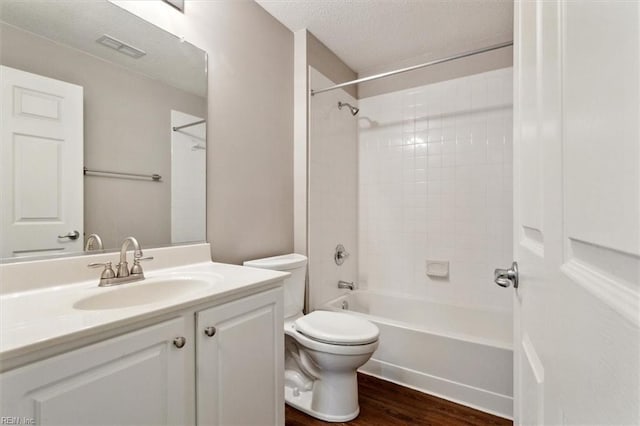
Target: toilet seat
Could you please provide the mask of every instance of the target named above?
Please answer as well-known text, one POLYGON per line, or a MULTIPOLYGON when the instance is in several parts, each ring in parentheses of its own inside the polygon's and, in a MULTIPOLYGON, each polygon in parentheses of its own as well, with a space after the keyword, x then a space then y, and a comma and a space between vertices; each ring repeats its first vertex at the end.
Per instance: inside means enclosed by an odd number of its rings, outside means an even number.
POLYGON ((341 345, 331 344, 312 339, 294 329, 292 325, 285 328, 285 335, 293 339, 301 346, 306 349, 336 355, 361 355, 374 352, 378 345, 378 341, 377 340, 371 343, 356 345, 341 345))
POLYGON ((342 313, 327 311, 315 311, 309 314, 298 317, 294 320, 285 322, 285 334, 291 337, 304 347, 309 349, 336 355, 360 355, 373 352, 377 347, 378 343, 379 331, 375 325, 365 320, 346 313, 342 313))
POLYGON ((366 345, 377 341, 379 336, 379 331, 377 327, 368 321, 346 313, 326 311, 315 311, 311 313, 301 317, 294 321, 293 327, 296 331, 310 339, 323 343, 333 345, 347 346, 366 345))

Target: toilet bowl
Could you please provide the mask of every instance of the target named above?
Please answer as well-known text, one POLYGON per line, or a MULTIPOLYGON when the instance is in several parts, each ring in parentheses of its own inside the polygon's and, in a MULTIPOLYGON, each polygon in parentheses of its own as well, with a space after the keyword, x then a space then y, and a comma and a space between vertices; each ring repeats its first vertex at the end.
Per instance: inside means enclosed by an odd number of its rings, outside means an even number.
POLYGON ((356 370, 367 362, 377 348, 379 331, 376 326, 367 321, 345 313, 322 311, 316 311, 304 316, 287 320, 285 326, 285 399, 288 404, 322 420, 334 422, 345 422, 358 416, 359 412, 356 370), (335 328, 336 323, 342 325, 342 330, 335 328))
POLYGON ((373 323, 347 313, 324 311, 315 311, 304 316, 302 311, 306 270, 306 257, 295 254, 244 262, 245 266, 288 271, 293 275, 284 282, 285 304, 285 320, 284 324, 285 342, 285 401, 289 405, 321 420, 332 422, 342 422, 354 419, 359 413, 357 381, 357 369, 368 361, 378 346, 379 330, 373 323))

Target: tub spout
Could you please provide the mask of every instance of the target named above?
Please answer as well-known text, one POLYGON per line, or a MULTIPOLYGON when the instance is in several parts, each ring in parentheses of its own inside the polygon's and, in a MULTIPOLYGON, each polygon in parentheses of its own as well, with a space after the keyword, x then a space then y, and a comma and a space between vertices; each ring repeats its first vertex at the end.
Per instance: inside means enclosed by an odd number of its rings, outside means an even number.
POLYGON ((341 289, 346 289, 353 290, 355 289, 355 285, 354 282, 349 282, 341 280, 338 283, 338 288, 341 289))

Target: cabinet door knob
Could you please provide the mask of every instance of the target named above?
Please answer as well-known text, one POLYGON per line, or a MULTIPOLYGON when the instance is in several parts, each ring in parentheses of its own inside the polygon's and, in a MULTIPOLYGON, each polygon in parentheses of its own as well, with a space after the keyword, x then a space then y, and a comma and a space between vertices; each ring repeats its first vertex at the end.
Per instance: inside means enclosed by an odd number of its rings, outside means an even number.
POLYGON ((186 338, 181 336, 176 338, 173 341, 174 346, 175 346, 180 349, 184 347, 186 343, 186 338))
POLYGON ((209 337, 213 337, 216 333, 216 327, 210 326, 211 327, 207 327, 204 329, 204 333, 209 337))

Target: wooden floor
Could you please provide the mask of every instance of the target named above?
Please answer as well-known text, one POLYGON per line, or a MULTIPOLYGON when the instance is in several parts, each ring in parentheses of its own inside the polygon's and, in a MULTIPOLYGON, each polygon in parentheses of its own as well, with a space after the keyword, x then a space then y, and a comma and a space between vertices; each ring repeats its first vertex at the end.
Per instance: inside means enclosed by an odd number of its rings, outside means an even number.
POLYGON ((286 405, 286 419, 285 426, 311 426, 332 424, 337 425, 364 426, 429 425, 444 425, 448 426, 461 425, 512 425, 511 421, 476 410, 366 375, 359 374, 359 392, 360 414, 357 418, 347 423, 328 423, 318 420, 286 405))

